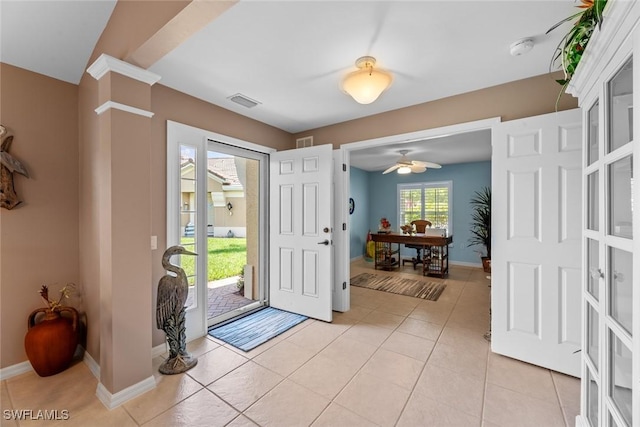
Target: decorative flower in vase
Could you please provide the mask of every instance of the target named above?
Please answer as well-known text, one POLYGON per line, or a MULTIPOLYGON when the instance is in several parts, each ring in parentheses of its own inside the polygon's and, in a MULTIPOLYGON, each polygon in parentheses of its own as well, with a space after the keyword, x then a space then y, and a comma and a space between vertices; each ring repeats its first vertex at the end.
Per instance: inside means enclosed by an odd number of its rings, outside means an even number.
POLYGON ((72 293, 76 286, 72 283, 69 283, 60 290, 60 296, 57 300, 53 299, 49 299, 49 292, 47 284, 42 286, 39 292, 40 295, 47 305, 46 311, 51 312, 58 312, 63 307, 62 303, 63 299, 68 299, 70 294, 72 293))
POLYGON ((391 229, 391 225, 387 218, 384 217, 380 219, 380 230, 386 231, 391 229))

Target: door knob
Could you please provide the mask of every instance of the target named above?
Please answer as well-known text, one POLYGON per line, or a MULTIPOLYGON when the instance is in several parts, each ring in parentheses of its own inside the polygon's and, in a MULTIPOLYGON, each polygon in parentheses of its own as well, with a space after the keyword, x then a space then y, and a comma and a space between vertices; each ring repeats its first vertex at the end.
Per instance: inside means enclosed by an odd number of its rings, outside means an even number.
POLYGON ((323 240, 325 241, 318 242, 319 245, 329 245, 329 243, 330 243, 328 239, 323 240))

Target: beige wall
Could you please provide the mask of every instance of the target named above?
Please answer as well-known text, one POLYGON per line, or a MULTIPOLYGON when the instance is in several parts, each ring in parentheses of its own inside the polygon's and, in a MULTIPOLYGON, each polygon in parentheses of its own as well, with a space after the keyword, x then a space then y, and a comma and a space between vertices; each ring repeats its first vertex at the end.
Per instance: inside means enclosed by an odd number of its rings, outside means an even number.
POLYGON ((0 369, 26 361, 23 342, 27 327, 27 317, 32 310, 44 306, 37 292, 42 284, 50 284, 51 296, 57 297, 61 287, 70 281, 79 285, 78 294, 69 303, 84 312, 83 293, 87 284, 79 280, 78 261, 78 117, 77 113, 78 87, 67 83, 5 64, 0 64, 0 121, 15 136, 9 152, 27 168, 30 178, 15 174, 14 179, 16 192, 23 203, 12 210, 0 209, 0 369))
MULTIPOLYGON (((294 135, 295 139, 312 135, 314 139, 314 145, 318 145, 332 143, 336 148, 342 144, 445 126, 496 117, 501 117, 505 121, 548 113, 555 111, 555 105, 561 86, 553 80, 562 76, 557 73, 533 77, 413 106, 320 128, 305 131, 294 135)), ((577 108, 577 99, 567 95, 563 95, 558 105, 558 110, 577 108)))

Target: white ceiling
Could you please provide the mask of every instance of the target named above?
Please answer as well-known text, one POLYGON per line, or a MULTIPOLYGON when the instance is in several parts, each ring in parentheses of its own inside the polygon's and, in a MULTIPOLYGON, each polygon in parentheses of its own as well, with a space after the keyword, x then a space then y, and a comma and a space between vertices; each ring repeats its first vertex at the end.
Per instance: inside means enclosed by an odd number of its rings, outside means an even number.
MULTIPOLYGON (((429 0, 419 1, 246 1, 241 1, 152 66, 150 70, 162 76, 160 83, 222 107, 293 133, 299 132, 546 73, 555 48, 565 29, 543 35, 552 25, 577 11, 575 0, 484 1, 429 0), (359 105, 340 90, 340 79, 355 68, 354 61, 363 54, 377 57, 378 66, 392 72, 394 80, 390 88, 372 105, 359 105), (509 44, 525 37, 532 37, 537 45, 528 54, 516 57, 509 55, 509 44), (238 92, 261 103, 249 110, 226 99, 238 92)), ((0 61, 74 83, 78 83, 92 51, 115 5, 115 0, 101 1, 16 1, 0 0, 0 61)), ((468 161, 472 147, 454 150, 465 156, 450 160, 451 153, 434 154, 435 147, 453 147, 453 141, 448 140, 428 144, 431 157, 424 160, 442 163, 468 161)), ((389 148, 390 156, 380 163, 394 163, 398 149, 389 148)), ((351 157, 359 164, 358 152, 351 157)), ((415 151, 421 147, 401 147, 415 151)), ((381 152, 370 159, 380 159, 381 152)))
POLYGON ((352 151, 350 157, 350 165, 368 171, 382 171, 395 164, 401 156, 400 150, 408 150, 406 155, 409 160, 417 160, 431 162, 443 165, 481 161, 487 161, 491 159, 491 131, 487 129, 478 131, 462 133, 410 142, 406 143, 401 142, 352 151))

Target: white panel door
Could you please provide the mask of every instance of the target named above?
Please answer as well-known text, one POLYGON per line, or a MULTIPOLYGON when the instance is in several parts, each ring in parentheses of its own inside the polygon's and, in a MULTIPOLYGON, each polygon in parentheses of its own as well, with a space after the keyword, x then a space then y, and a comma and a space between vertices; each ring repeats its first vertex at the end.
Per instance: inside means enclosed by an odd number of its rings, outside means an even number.
POLYGON ((270 305, 276 308, 305 315, 320 320, 328 321, 332 320, 332 220, 332 145, 318 146, 277 152, 270 155, 270 277, 269 285, 270 305))
POLYGON ((575 376, 580 374, 581 314, 581 173, 581 115, 579 109, 496 124, 492 130, 493 149, 492 160, 492 221, 493 239, 492 262, 492 351, 504 355, 575 376))

